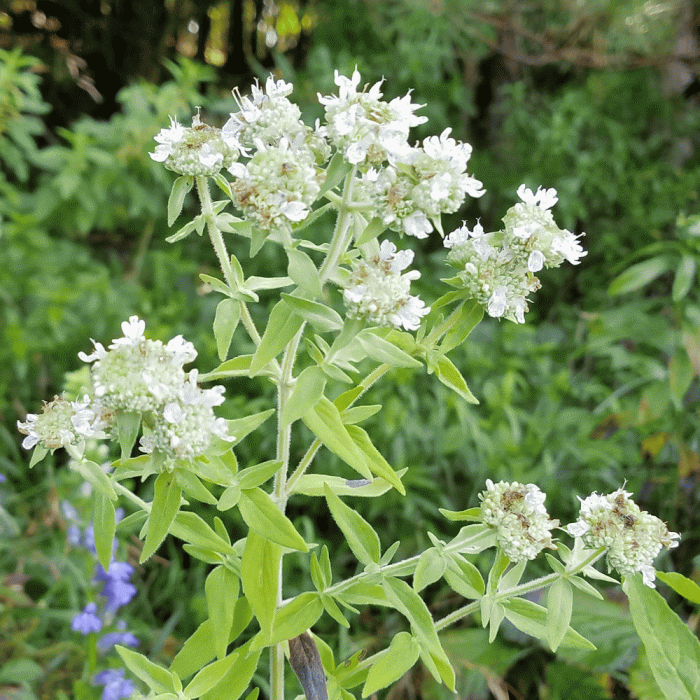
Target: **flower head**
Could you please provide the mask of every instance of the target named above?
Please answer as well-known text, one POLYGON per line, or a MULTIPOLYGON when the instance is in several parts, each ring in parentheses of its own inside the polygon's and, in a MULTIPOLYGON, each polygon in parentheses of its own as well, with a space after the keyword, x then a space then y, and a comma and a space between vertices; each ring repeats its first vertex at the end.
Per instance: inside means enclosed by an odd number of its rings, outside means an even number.
POLYGON ((350 79, 335 72, 335 82, 339 89, 338 95, 318 96, 319 102, 324 105, 328 137, 337 148, 345 153, 347 160, 353 164, 377 165, 385 161, 390 155, 401 153, 406 147, 410 127, 426 122, 427 118, 413 114, 421 106, 410 102, 410 92, 403 97, 386 102, 382 100, 381 80, 368 89, 357 90, 361 78, 356 68, 350 79))
POLYGON ((108 669, 99 673, 94 676, 93 683, 104 686, 101 698, 101 700, 121 700, 131 697, 135 690, 134 682, 125 678, 125 671, 122 669, 108 669))
POLYGON ((414 254, 411 250, 398 251, 393 243, 386 240, 381 243, 379 256, 370 260, 362 260, 354 264, 352 273, 343 291, 345 303, 350 317, 364 318, 370 323, 381 325, 392 325, 409 330, 415 330, 419 327, 422 317, 430 311, 419 298, 409 294, 411 280, 416 279, 421 275, 418 271, 401 272, 412 262, 414 254))
POLYGON ((176 119, 170 118, 171 123, 169 128, 163 129, 154 137, 158 144, 154 152, 149 154, 154 161, 161 162, 169 169, 182 175, 201 176, 213 176, 222 169, 230 166, 244 150, 231 130, 227 131, 202 123, 199 115, 194 115, 191 127, 183 127, 176 119))
POLYGON ((534 559, 543 548, 554 548, 550 531, 559 525, 559 521, 550 519, 544 506, 545 495, 536 485, 501 482, 494 484, 489 478, 486 482, 487 490, 478 495, 481 501, 481 518, 483 522, 496 528, 497 532, 497 541, 503 552, 512 562, 534 559))
POLYGON ((663 546, 669 549, 678 546, 679 534, 668 530, 666 524, 658 518, 639 508, 631 498, 631 494, 621 488, 608 495, 599 495, 595 492, 585 499, 579 499, 581 503, 579 520, 567 526, 568 533, 575 537, 581 537, 586 547, 595 548, 604 547, 607 551, 607 561, 609 566, 623 575, 630 575, 641 571, 645 585, 654 587, 655 571, 652 563, 663 546))
POLYGON ((88 396, 84 396, 80 401, 68 401, 57 396, 50 402, 43 405, 41 414, 27 414, 25 422, 17 422, 18 430, 26 436, 21 445, 26 449, 30 449, 39 443, 49 450, 74 444, 82 439, 99 434, 104 427, 99 414, 95 409, 88 396))

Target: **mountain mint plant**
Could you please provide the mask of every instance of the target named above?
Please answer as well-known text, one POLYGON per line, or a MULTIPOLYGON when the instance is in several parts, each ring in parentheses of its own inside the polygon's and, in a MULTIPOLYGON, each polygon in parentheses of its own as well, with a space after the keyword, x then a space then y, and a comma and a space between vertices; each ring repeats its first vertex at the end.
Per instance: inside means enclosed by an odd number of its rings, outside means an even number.
MULTIPOLYGON (((448 352, 464 342, 485 314, 523 324, 543 268, 579 263, 585 254, 576 235, 559 227, 553 218, 556 190, 521 186, 500 231, 487 232, 477 220, 444 235, 440 214, 458 212, 466 198, 484 195, 483 185, 468 169, 471 147, 452 138, 449 129, 413 145, 409 130, 426 121, 409 94, 386 102, 379 83, 363 87, 357 69, 349 78, 336 73, 337 94, 318 97, 326 119, 308 127, 290 98, 293 85, 271 77, 246 95, 234 92, 238 110, 221 128, 206 125, 197 113, 188 127, 174 119, 157 136, 152 158, 176 174, 167 214, 171 224, 179 217, 186 194, 195 187, 202 212, 169 238, 173 243, 195 232, 209 236, 221 268, 221 277, 202 276, 219 300, 213 330, 221 364, 205 374, 192 367, 198 353, 181 335, 165 343, 147 338, 145 321, 133 316, 122 324, 123 336, 79 356, 91 369, 91 384, 81 398, 56 398, 18 425, 34 464, 49 451, 63 446, 95 490, 95 546, 105 572, 109 570, 117 498, 129 500, 133 511, 119 526, 136 528, 144 542, 141 562, 151 557, 169 533, 212 568, 204 585, 209 615, 166 670, 122 643, 116 646, 126 666, 160 699, 240 698, 254 677, 264 649, 269 660, 269 698, 284 700, 287 662, 310 700, 363 698, 394 683, 417 662, 454 692, 455 674, 438 632, 474 614, 494 639, 503 619, 556 650, 560 645, 592 648, 592 644, 570 627, 574 589, 601 598, 588 579, 615 582, 593 566, 603 556, 622 577, 634 611, 656 606, 653 560, 661 548, 677 546, 678 535, 635 505, 626 491, 583 499, 580 520, 564 529, 546 513, 545 496, 536 485, 488 481, 476 507, 461 512, 441 511, 448 520, 461 524, 448 542, 431 535, 432 546, 414 557, 392 562, 398 543, 383 552, 375 529, 346 501, 350 497, 379 497, 390 489, 406 494, 400 476, 380 454, 360 424, 378 409, 361 401, 366 391, 396 368, 425 369, 467 402, 477 401, 448 352), (406 618, 410 631, 398 633, 387 648, 365 658, 336 659, 330 646, 311 631, 323 614, 347 628, 361 605, 392 607, 406 618), (287 503, 322 497, 359 565, 355 576, 334 582, 331 551, 305 540, 286 514, 287 503), (264 375, 276 388, 276 404, 263 412, 227 420, 216 416, 227 390, 210 382, 264 375), (421 299, 410 287, 420 274, 404 238, 440 237, 447 251, 446 290, 437 299, 421 299), (276 433, 276 451, 241 469, 235 455, 239 441, 263 424, 276 433), (440 579, 470 602, 436 621, 419 592, 440 579), (265 277, 246 276, 244 260, 269 245, 279 246, 287 258, 286 275, 265 277), (118 441, 122 453, 109 474, 82 455, 86 437, 118 441), (291 598, 285 585, 285 559, 306 557, 314 587, 291 598), (553 573, 521 582, 526 564, 544 550, 553 573), (263 328, 250 312, 262 292, 278 295, 263 328), (297 462, 290 452, 291 437, 303 424, 313 437, 297 462), (144 502, 123 483, 130 479, 153 480, 153 500, 144 502), (247 334, 255 349, 251 354, 230 354, 234 332, 247 334), (486 578, 471 559, 491 547, 496 553, 486 578), (323 473, 327 449, 348 466, 347 473, 323 473), (212 526, 191 507, 193 500, 218 510, 212 526), (546 608, 522 596, 548 588, 546 608), (224 197, 212 199, 212 183, 224 197)), ((94 632, 95 615, 89 604, 73 626, 94 632)), ((662 615, 672 635, 680 621, 666 606, 662 615)), ((634 619, 646 644, 648 628, 639 614, 634 619)), ((120 673, 104 682, 126 684, 120 673)))

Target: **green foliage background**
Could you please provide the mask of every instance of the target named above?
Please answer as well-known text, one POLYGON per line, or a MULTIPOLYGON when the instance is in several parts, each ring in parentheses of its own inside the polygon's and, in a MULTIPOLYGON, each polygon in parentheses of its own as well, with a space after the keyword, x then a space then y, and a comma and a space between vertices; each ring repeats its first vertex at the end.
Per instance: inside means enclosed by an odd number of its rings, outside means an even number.
MULTIPOLYGON (((430 120, 418 138, 452 127, 454 136, 474 143, 470 171, 483 181, 488 194, 445 224, 446 232, 463 220, 497 226, 521 183, 558 189, 555 220, 574 232, 586 232, 583 264, 548 273, 524 326, 487 319, 453 356, 481 404, 467 406, 438 383, 403 369, 372 390, 372 401, 385 407, 366 427, 395 469, 407 468, 405 499, 395 494, 355 505, 378 528, 385 546, 400 538, 404 556, 427 544, 426 532, 446 528, 436 508, 459 510, 473 506, 486 478, 536 482, 547 494, 551 515, 568 523, 578 510, 576 496, 626 486, 643 506, 682 534, 681 546, 658 566, 700 579, 700 511, 698 504, 700 465, 700 300, 696 272, 700 257, 700 116, 697 90, 665 94, 664 64, 641 59, 669 53, 682 4, 636 33, 624 29, 647 21, 639 2, 583 3, 598 9, 580 10, 578 54, 561 52, 538 64, 508 65, 513 56, 496 52, 498 4, 444 2, 440 8, 398 1, 319 4, 303 65, 277 52, 276 69, 295 84, 294 96, 310 119, 320 116, 310 105, 315 93, 332 93, 334 68, 347 75, 357 65, 367 83, 386 76, 385 93, 391 98, 411 88, 430 120), (602 34, 606 41, 600 69, 583 60, 602 34), (591 20, 606 17, 602 29, 591 20)), ((0 52, 0 364, 0 472, 8 479, 0 488, 0 667, 20 669, 0 682, 25 687, 27 698, 68 696, 82 666, 80 645, 60 642, 72 614, 83 604, 80 579, 71 579, 65 553, 65 526, 56 509, 61 498, 77 501, 89 518, 89 501, 78 496, 79 483, 57 458, 29 472, 14 423, 64 388, 64 373, 78 369, 77 352, 88 349, 89 337, 108 342, 131 313, 147 319, 149 335, 166 339, 180 332, 196 344, 202 371, 215 366, 216 349, 210 331, 216 304, 197 276, 216 268, 208 243, 194 236, 170 247, 165 213, 172 175, 148 158, 153 136, 173 114, 186 121, 198 105, 208 119, 222 123, 235 104, 215 68, 183 59, 168 63, 170 78, 159 85, 137 80, 118 93, 119 108, 107 121, 84 116, 59 129, 47 125, 52 106, 44 99, 38 61, 16 49, 0 52), (23 574, 20 594, 9 585, 9 573, 23 574), (58 652, 63 664, 49 663, 58 652)), ((577 629, 589 630, 599 652, 575 658, 551 654, 511 633, 488 648, 480 627, 452 630, 444 636, 445 647, 460 671, 460 696, 484 698, 509 684, 523 697, 571 697, 572 672, 581 698, 656 697, 623 609, 613 597, 605 606, 579 607, 577 629)), ((152 657, 171 660, 181 640, 206 616, 202 572, 172 545, 163 557, 139 572, 139 597, 128 610, 152 657)), ((351 635, 328 625, 325 638, 345 656, 359 648, 373 650, 401 629, 399 619, 369 611, 351 635)), ((227 386, 229 417, 266 408, 267 385, 258 380, 227 386)), ((572 19, 558 2, 515 18, 556 38, 572 19)), ((299 508, 289 513, 306 539, 334 544, 328 513, 299 508)), ((432 300, 431 280, 444 274, 439 241, 417 256, 422 298, 432 300)), ((418 674, 391 692, 439 698, 442 691, 418 674)), ((275 441, 263 433, 249 437, 238 452, 242 468, 275 441)), ((268 274, 281 260, 269 245, 249 265, 268 274)), ((428 598, 447 605, 448 591, 429 588, 428 598)), ((289 570, 301 589, 309 571, 289 570)))

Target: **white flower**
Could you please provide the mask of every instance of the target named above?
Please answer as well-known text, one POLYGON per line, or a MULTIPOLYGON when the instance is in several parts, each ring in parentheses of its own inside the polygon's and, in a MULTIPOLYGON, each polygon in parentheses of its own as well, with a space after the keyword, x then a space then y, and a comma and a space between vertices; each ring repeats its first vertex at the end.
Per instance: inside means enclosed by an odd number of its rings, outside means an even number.
POLYGON ((645 585, 654 587, 655 571, 652 563, 663 545, 669 549, 678 546, 679 534, 668 530, 667 526, 659 519, 640 509, 631 499, 631 494, 621 488, 608 495, 592 494, 585 499, 581 499, 580 516, 578 521, 566 527, 569 534, 575 537, 581 537, 586 546, 593 549, 606 548, 608 566, 625 576, 641 571, 645 585))
POLYGON ((381 243, 379 256, 372 260, 361 260, 354 264, 352 273, 343 291, 344 299, 350 317, 365 318, 368 322, 380 325, 392 325, 409 330, 415 330, 420 326, 421 318, 431 310, 419 298, 410 295, 410 282, 421 275, 415 270, 402 273, 412 261, 414 254, 409 250, 398 251, 392 242, 386 240, 381 243))
POLYGON ((535 484, 526 484, 502 482, 495 484, 488 478, 486 482, 487 489, 478 496, 482 502, 480 509, 482 522, 495 528, 497 532, 497 541, 503 552, 512 562, 534 559, 543 548, 555 549, 550 531, 559 525, 559 521, 550 519, 544 506, 545 495, 535 484))
POLYGON ((552 188, 545 190, 538 186, 537 192, 533 194, 531 189, 522 184, 518 189, 517 193, 521 200, 526 204, 539 207, 544 210, 551 209, 558 200, 558 196, 556 190, 552 188))

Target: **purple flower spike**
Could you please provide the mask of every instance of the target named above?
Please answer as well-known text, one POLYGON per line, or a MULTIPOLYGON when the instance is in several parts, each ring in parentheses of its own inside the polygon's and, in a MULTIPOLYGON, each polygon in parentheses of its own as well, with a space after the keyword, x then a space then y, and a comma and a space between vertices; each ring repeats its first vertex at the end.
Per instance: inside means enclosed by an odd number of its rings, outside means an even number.
POLYGON ((96 613, 96 605, 93 601, 85 606, 84 610, 73 617, 71 624, 71 630, 87 635, 91 632, 98 632, 102 627, 102 621, 96 613))
POLYGON ((132 681, 124 678, 124 670, 120 669, 109 669, 99 673, 94 677, 93 682, 100 685, 104 685, 103 693, 100 700, 122 700, 131 696, 135 689, 132 681))

